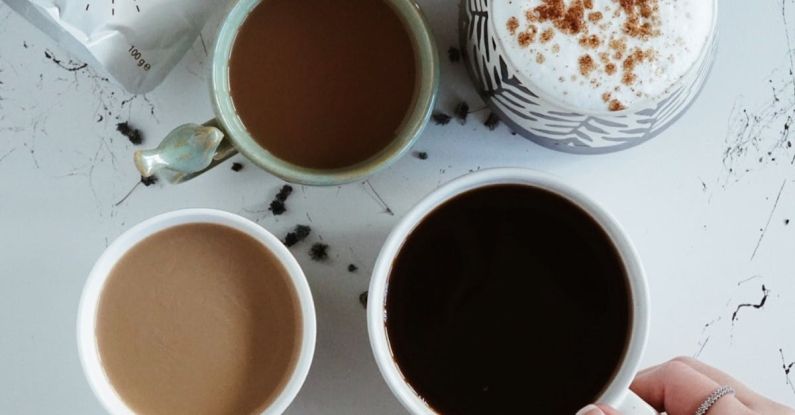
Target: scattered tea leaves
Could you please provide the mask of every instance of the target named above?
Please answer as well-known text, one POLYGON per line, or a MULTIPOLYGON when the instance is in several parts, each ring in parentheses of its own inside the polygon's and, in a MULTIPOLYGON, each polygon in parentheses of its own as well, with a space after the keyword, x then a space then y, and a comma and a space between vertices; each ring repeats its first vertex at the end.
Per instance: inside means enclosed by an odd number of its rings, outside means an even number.
POLYGON ((358 266, 357 266, 354 264, 349 264, 348 266, 348 270, 350 273, 354 273, 358 271, 358 266))
POLYGON ((235 172, 240 172, 244 167, 242 163, 236 162, 232 164, 231 169, 232 170, 235 172))
POLYGON ((414 152, 414 156, 419 159, 422 160, 427 160, 429 157, 428 153, 423 151, 417 151, 419 152, 414 152))
POLYGON ((362 306, 366 309, 367 308, 368 300, 368 291, 365 291, 359 295, 359 301, 362 306))

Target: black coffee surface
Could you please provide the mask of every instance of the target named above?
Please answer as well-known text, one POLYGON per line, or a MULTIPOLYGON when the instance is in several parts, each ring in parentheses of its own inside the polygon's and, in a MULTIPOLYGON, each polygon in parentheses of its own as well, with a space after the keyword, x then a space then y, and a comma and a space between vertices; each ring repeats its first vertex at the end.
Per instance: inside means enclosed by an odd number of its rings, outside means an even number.
POLYGON ((570 415, 597 398, 613 377, 625 353, 631 319, 629 289, 625 269, 608 235, 589 215, 570 202, 547 191, 519 185, 498 185, 471 191, 450 200, 431 213, 410 236, 395 260, 386 299, 387 317, 386 326, 394 356, 405 377, 419 395, 441 414, 521 414, 570 415))

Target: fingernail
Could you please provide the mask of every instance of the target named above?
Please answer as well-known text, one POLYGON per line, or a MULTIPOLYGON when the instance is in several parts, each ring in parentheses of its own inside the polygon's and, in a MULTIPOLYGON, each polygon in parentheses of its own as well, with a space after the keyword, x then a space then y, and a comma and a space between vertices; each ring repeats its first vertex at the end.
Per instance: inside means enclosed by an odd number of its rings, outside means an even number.
POLYGON ((592 404, 585 407, 578 411, 575 415, 605 415, 603 411, 595 405, 592 404))

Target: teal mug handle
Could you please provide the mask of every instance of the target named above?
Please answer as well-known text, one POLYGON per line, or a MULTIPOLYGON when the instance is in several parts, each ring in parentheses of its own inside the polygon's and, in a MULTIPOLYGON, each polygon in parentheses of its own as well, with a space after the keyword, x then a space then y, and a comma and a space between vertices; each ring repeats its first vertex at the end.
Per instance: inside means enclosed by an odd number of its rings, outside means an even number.
POLYGON ((168 134, 158 147, 153 149, 136 151, 134 155, 134 162, 141 175, 146 178, 156 175, 172 183, 182 183, 198 176, 237 154, 237 150, 229 139, 228 135, 218 121, 214 119, 201 125, 195 124, 186 124, 178 127, 168 134))

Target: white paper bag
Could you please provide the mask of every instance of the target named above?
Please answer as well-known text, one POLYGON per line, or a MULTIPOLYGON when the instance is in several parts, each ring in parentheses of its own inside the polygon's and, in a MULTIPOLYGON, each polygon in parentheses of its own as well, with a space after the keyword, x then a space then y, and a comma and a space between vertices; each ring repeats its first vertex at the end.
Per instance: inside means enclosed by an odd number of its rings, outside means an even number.
POLYGON ((228 0, 3 0, 13 9, 57 41, 60 45, 80 59, 99 69, 103 69, 131 93, 145 93, 157 86, 190 48, 211 14, 227 7, 228 0))

